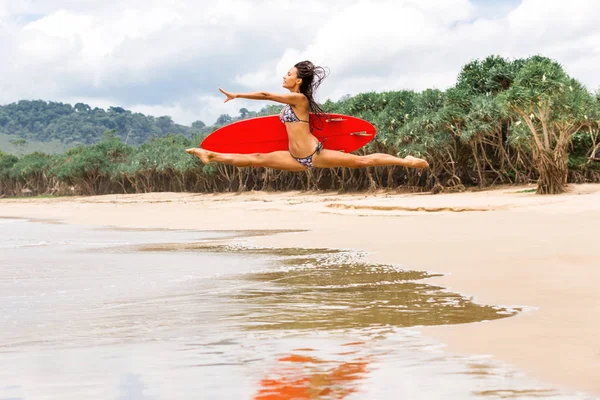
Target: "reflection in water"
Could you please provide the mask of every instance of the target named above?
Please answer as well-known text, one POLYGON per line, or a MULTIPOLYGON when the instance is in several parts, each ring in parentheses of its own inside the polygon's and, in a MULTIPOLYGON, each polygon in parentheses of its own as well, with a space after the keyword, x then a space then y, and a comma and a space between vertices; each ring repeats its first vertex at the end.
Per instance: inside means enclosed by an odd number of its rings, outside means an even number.
MULTIPOLYGON (((236 278, 249 283, 226 293, 236 312, 227 320, 242 330, 271 332, 277 330, 293 336, 302 331, 306 335, 313 335, 316 331, 353 332, 368 336, 372 339, 382 338, 397 328, 417 326, 466 323, 504 318, 515 314, 521 310, 475 304, 463 296, 419 281, 436 275, 424 272, 403 270, 391 265, 377 265, 360 262, 356 253, 324 249, 279 249, 249 248, 203 244, 162 244, 143 247, 145 251, 179 251, 234 252, 275 256, 277 268, 242 274, 236 278)), ((380 368, 396 356, 393 349, 385 346, 382 352, 372 353, 373 340, 368 344, 361 342, 345 343, 345 350, 328 356, 326 348, 313 349, 305 348, 278 355, 277 362, 260 380, 255 400, 332 398, 342 399, 361 390, 361 383, 368 375, 369 367, 380 368)), ((473 364, 467 374, 476 375, 490 373, 483 364, 473 364)), ((492 391, 472 393, 477 396, 495 396, 492 391)))
POLYGON ((144 395, 145 386, 141 375, 130 373, 125 375, 121 378, 120 387, 121 391, 119 397, 120 400, 149 400, 154 398, 144 395))
POLYGON ((306 399, 328 398, 343 399, 350 395, 358 390, 357 382, 367 374, 368 359, 358 358, 350 361, 334 362, 322 360, 312 357, 294 354, 280 358, 277 370, 269 377, 261 380, 259 390, 254 399, 259 400, 306 399))
MULTIPOLYGON (((344 331, 372 332, 377 337, 387 329, 424 325, 454 324, 496 319, 514 315, 518 310, 478 305, 461 295, 445 291, 440 287, 425 284, 417 281, 433 276, 425 272, 404 271, 389 265, 375 265, 358 262, 352 253, 326 251, 320 252, 303 250, 295 253, 293 248, 277 251, 284 259, 279 261, 280 269, 244 274, 242 278, 252 283, 231 294, 231 300, 239 311, 233 319, 240 328, 252 331, 265 331, 281 330, 287 332, 344 331)), ((380 355, 388 355, 393 349, 386 349, 382 354, 373 354, 366 342, 352 342, 345 345, 347 349, 328 359, 311 355, 312 349, 300 349, 280 357, 276 365, 260 381, 254 400, 296 399, 316 399, 320 398, 343 399, 361 389, 360 383, 367 376, 369 364, 381 365, 380 355)))

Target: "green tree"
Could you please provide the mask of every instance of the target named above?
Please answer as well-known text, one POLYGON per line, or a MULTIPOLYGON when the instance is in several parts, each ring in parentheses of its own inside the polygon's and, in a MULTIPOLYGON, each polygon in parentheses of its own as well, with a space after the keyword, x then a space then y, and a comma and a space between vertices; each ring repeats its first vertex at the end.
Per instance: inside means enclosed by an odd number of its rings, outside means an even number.
POLYGON ((13 167, 18 161, 19 159, 16 155, 8 154, 0 150, 0 183, 8 178, 13 167))
POLYGON ((106 192, 111 186, 111 181, 119 177, 119 165, 126 162, 131 151, 131 147, 124 144, 124 143, 110 131, 105 133, 104 139, 99 143, 85 147, 81 146, 70 150, 59 158, 55 164, 47 173, 55 177, 60 181, 70 185, 78 186, 83 194, 98 194, 106 192))
POLYGON ((36 152, 25 155, 14 164, 10 172, 10 176, 13 180, 23 185, 21 189, 30 189, 34 194, 47 192, 52 186, 48 180, 47 173, 53 164, 52 157, 46 154, 38 152, 36 152))
POLYGON ((227 114, 221 114, 217 119, 215 123, 216 126, 220 126, 225 125, 232 122, 233 120, 231 116, 227 114))
POLYGON ((199 120, 195 121, 191 124, 192 129, 193 128, 199 130, 205 127, 206 125, 203 121, 199 120))
POLYGON ((539 176, 537 194, 556 194, 564 192, 567 182, 567 173, 568 149, 572 135, 586 125, 586 116, 590 113, 593 106, 593 99, 590 93, 577 81, 567 75, 559 63, 541 56, 534 56, 526 60, 516 75, 513 85, 500 95, 504 106, 518 118, 517 126, 522 125, 522 131, 526 132, 539 176))

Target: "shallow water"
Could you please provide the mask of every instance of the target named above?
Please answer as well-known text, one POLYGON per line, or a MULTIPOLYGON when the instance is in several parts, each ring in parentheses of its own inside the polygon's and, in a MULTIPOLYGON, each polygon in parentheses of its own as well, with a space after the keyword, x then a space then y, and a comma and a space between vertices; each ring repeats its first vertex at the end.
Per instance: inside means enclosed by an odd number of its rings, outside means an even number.
POLYGON ((472 322, 508 317, 519 311, 476 304, 459 295, 419 282, 427 274, 401 270, 394 266, 364 264, 356 253, 321 250, 270 250, 214 245, 209 239, 227 236, 223 233, 179 231, 111 230, 88 227, 0 219, 0 399, 284 399, 288 398, 351 399, 501 399, 586 399, 583 394, 563 393, 537 383, 487 357, 459 357, 446 354, 442 345, 417 333, 415 326, 472 322))

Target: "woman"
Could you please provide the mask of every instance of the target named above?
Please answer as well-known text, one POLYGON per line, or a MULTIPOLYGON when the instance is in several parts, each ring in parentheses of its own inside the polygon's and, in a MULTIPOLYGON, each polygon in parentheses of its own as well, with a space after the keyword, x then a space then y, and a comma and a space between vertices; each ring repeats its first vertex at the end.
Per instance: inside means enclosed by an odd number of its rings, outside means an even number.
POLYGON ((323 149, 323 145, 311 132, 312 128, 309 119, 310 113, 323 114, 324 112, 314 98, 314 93, 324 78, 325 74, 324 68, 315 66, 309 61, 301 61, 289 70, 283 78, 283 87, 289 90, 289 94, 278 94, 262 92, 254 93, 232 93, 219 89, 226 97, 225 102, 238 98, 257 100, 270 100, 285 104, 280 114, 280 120, 285 124, 289 140, 289 151, 277 151, 269 153, 245 154, 229 154, 212 152, 199 148, 190 148, 185 151, 198 157, 205 164, 213 161, 241 167, 253 166, 292 171, 302 171, 313 167, 320 168, 346 167, 353 168, 376 166, 391 166, 395 165, 416 168, 427 168, 428 164, 425 160, 409 156, 405 158, 400 158, 387 154, 379 153, 362 156, 331 150, 323 149))

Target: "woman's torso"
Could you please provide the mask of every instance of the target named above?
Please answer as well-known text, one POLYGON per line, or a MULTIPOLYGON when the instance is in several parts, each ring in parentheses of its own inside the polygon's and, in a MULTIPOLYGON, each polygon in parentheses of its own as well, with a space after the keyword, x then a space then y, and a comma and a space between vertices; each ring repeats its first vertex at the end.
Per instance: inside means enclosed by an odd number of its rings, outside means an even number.
POLYGON ((288 136, 290 153, 297 157, 304 157, 313 153, 318 142, 317 138, 311 134, 310 130, 308 104, 304 107, 298 106, 285 105, 280 114, 280 118, 285 125, 288 136))

